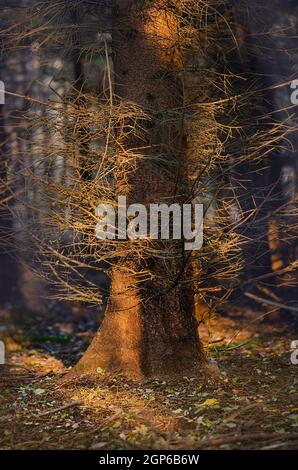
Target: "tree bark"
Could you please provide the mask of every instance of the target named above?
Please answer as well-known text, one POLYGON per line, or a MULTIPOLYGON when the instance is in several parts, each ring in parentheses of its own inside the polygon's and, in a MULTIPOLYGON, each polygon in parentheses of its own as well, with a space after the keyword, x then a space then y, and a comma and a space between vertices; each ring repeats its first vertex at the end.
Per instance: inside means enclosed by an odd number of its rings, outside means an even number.
MULTIPOLYGON (((125 142, 125 156, 118 148, 117 157, 117 170, 125 158, 127 166, 134 169, 124 174, 119 171, 116 177, 116 194, 127 196, 127 204, 138 203, 142 204, 183 202, 187 200, 188 195, 183 128, 183 120, 177 110, 183 107, 183 93, 178 70, 181 66, 181 55, 176 47, 178 42, 178 20, 173 13, 164 10, 159 0, 150 3, 150 7, 138 6, 137 0, 122 0, 113 11, 113 49, 115 60, 115 88, 120 100, 129 101, 151 116, 141 136, 128 137, 125 142)), ((76 367, 76 372, 95 372, 98 367, 111 371, 119 371, 130 378, 141 380, 147 377, 175 376, 197 373, 205 361, 202 347, 199 340, 194 315, 193 294, 191 286, 192 273, 188 255, 184 253, 182 241, 155 241, 154 246, 159 254, 145 257, 134 255, 122 256, 123 247, 118 243, 119 258, 116 265, 112 268, 110 297, 103 322, 91 345, 76 367), (163 251, 171 254, 166 260, 162 255, 163 251), (147 272, 146 280, 142 280, 142 272, 147 272)))

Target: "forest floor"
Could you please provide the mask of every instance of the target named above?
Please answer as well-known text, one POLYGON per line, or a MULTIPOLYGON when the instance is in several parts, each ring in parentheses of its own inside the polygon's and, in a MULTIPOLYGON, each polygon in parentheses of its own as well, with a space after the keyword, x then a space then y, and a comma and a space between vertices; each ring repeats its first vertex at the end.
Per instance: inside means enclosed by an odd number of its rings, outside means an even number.
POLYGON ((292 365, 290 359, 290 345, 293 340, 298 340, 298 333, 276 322, 272 323, 256 320, 260 313, 235 309, 226 317, 215 316, 200 329, 214 373, 208 379, 204 376, 189 378, 184 377, 179 382, 165 381, 149 381, 141 385, 129 381, 119 376, 111 376, 99 368, 96 378, 84 377, 63 383, 61 379, 81 354, 82 346, 86 347, 96 326, 85 317, 70 315, 62 322, 52 317, 46 318, 18 320, 14 328, 6 329, 11 313, 3 312, 0 316, 0 328, 7 348, 7 364, 0 367, 0 449, 236 449, 298 449, 298 365, 292 365))

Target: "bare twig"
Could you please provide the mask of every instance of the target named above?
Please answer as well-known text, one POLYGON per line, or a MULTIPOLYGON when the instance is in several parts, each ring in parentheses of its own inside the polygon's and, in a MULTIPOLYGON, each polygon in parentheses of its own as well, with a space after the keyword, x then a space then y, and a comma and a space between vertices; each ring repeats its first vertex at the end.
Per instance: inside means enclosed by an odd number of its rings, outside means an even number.
POLYGON ((77 400, 78 401, 73 401, 71 402, 56 408, 51 409, 47 411, 41 413, 37 416, 39 417, 49 415, 58 412, 68 409, 72 407, 81 406, 82 404, 82 402, 77 400))
POLYGON ((244 295, 247 297, 252 299, 258 302, 263 303, 277 307, 287 310, 292 311, 298 312, 298 308, 293 306, 293 307, 283 304, 282 303, 273 301, 274 300, 267 299, 257 296, 254 294, 246 292, 244 295))

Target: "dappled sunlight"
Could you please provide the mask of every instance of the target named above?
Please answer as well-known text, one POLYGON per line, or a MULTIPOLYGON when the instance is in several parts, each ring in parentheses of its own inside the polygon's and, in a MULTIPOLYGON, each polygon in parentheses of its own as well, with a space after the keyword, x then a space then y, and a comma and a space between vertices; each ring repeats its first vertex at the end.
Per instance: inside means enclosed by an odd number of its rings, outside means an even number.
POLYGON ((255 311, 249 308, 231 307, 228 315, 222 316, 218 314, 212 313, 200 323, 199 329, 199 333, 204 343, 206 348, 215 349, 232 349, 240 347, 242 344, 248 348, 256 346, 259 349, 266 348, 267 342, 271 348, 274 343, 276 345, 277 337, 282 341, 288 341, 288 325, 283 324, 279 321, 276 321, 275 310, 255 311))
POLYGON ((0 224, 0 450, 103 450, 107 457, 117 450, 154 450, 154 454, 163 455, 168 451, 227 450, 298 449, 298 345, 297 326, 298 208, 297 204, 298 106, 297 52, 298 0, 250 1, 200 0, 56 0, 52 3, 45 0, 0 1, 0 224))
POLYGON ((41 349, 33 350, 17 342, 11 342, 8 353, 8 366, 1 366, 1 424, 0 445, 3 449, 21 449, 25 448, 52 449, 68 448, 79 449, 172 449, 221 447, 226 448, 264 448, 271 445, 275 448, 291 448, 297 444, 298 434, 294 432, 297 425, 297 380, 295 367, 290 364, 289 348, 291 333, 268 324, 245 328, 239 320, 217 317, 212 320, 212 335, 209 342, 209 359, 221 372, 215 375, 189 378, 185 377, 179 381, 149 380, 144 383, 138 384, 116 374, 112 376, 99 367, 96 376, 83 375, 79 377, 71 377, 59 357, 55 358, 41 349), (238 328, 244 330, 234 340, 233 333, 238 328), (217 344, 216 338, 225 336, 225 340, 217 344))

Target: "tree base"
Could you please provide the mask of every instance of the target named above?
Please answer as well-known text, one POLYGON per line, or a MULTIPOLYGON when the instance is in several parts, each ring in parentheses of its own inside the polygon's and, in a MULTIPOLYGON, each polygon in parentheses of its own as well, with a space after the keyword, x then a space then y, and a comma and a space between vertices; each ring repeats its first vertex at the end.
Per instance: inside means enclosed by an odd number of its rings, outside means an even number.
POLYGON ((85 354, 75 367, 75 373, 97 373, 98 367, 108 372, 118 372, 131 379, 142 381, 150 377, 162 378, 197 374, 206 361, 197 333, 195 319, 181 305, 181 292, 173 290, 170 295, 144 304, 141 300, 139 292, 135 289, 131 289, 132 281, 126 274, 124 282, 123 274, 113 276, 113 286, 119 294, 112 293, 103 323, 85 354))

